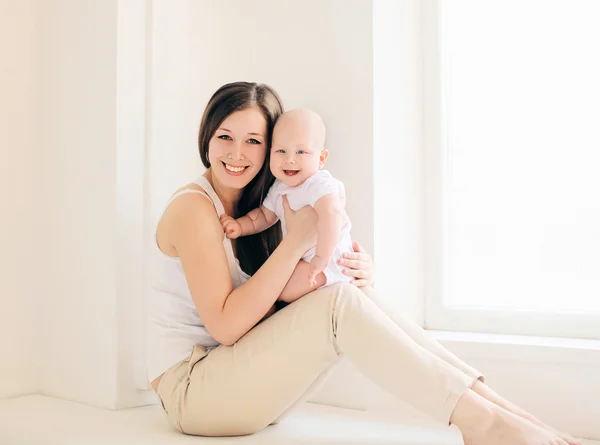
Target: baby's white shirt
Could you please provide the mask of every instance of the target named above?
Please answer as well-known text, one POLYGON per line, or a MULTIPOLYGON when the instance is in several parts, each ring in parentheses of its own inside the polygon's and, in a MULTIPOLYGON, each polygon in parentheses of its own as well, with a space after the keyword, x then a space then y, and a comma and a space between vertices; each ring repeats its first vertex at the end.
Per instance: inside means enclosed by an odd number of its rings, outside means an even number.
MULTIPOLYGON (((343 183, 335 178, 326 170, 319 170, 300 185, 295 187, 288 186, 278 178, 271 187, 262 205, 269 210, 275 213, 281 222, 283 235, 287 235, 287 229, 285 223, 283 204, 283 196, 286 195, 291 209, 296 211, 308 205, 313 207, 318 200, 329 194, 335 193, 340 197, 343 207, 346 202, 345 189, 343 183)), ((343 226, 339 243, 334 252, 330 263, 325 272, 327 279, 326 286, 341 282, 347 282, 351 279, 341 273, 342 267, 336 264, 343 252, 353 252, 350 234, 351 223, 345 211, 343 211, 343 226)), ((302 259, 309 262, 316 253, 314 248, 305 253, 302 259)))

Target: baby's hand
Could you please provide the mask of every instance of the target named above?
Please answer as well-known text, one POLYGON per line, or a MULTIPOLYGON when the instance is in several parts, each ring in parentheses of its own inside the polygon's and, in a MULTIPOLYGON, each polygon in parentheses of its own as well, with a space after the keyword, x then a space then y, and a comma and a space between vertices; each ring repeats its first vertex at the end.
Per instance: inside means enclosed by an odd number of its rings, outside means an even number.
POLYGON ((309 266, 309 282, 310 286, 316 286, 317 284, 316 278, 318 274, 324 271, 328 265, 329 261, 328 259, 320 257, 316 255, 310 260, 309 266))
POLYGON ((240 223, 236 221, 233 217, 224 214, 220 217, 220 221, 227 238, 234 239, 238 238, 241 234, 241 227, 240 223))

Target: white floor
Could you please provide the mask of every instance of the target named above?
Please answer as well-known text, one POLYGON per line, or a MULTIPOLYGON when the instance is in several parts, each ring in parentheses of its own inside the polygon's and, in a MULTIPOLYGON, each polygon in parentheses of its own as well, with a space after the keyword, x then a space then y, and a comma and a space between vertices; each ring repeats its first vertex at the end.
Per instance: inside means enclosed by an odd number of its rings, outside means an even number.
MULTIPOLYGON (((401 445, 462 445, 461 437, 455 428, 441 428, 423 424, 407 426, 391 423, 363 412, 348 410, 313 404, 306 404, 283 422, 254 435, 235 438, 206 438, 183 435, 170 429, 161 409, 157 405, 120 411, 108 411, 72 402, 36 395, 0 401, 0 445, 145 445, 216 444, 225 445, 241 443, 266 445, 271 444, 342 444, 365 445, 390 444, 401 445)), ((600 445, 600 442, 587 441, 586 445, 600 445)))

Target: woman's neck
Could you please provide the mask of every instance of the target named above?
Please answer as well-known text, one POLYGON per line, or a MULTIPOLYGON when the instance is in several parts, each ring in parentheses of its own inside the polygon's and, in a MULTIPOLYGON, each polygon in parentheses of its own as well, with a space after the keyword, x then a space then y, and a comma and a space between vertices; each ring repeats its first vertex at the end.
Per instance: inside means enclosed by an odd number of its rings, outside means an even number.
POLYGON ((215 179, 212 174, 212 170, 209 168, 204 175, 210 183, 220 200, 223 205, 226 214, 230 215, 234 215, 234 211, 241 196, 242 191, 238 189, 235 189, 224 187, 219 183, 215 179))

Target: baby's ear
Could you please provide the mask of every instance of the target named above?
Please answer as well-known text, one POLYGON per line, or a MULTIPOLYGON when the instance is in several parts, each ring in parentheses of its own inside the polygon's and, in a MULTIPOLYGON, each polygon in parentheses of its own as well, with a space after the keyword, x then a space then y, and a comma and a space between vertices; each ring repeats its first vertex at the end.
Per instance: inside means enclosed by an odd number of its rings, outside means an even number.
POLYGON ((323 168, 328 158, 329 153, 327 149, 324 148, 321 153, 320 155, 320 159, 319 168, 323 168))

